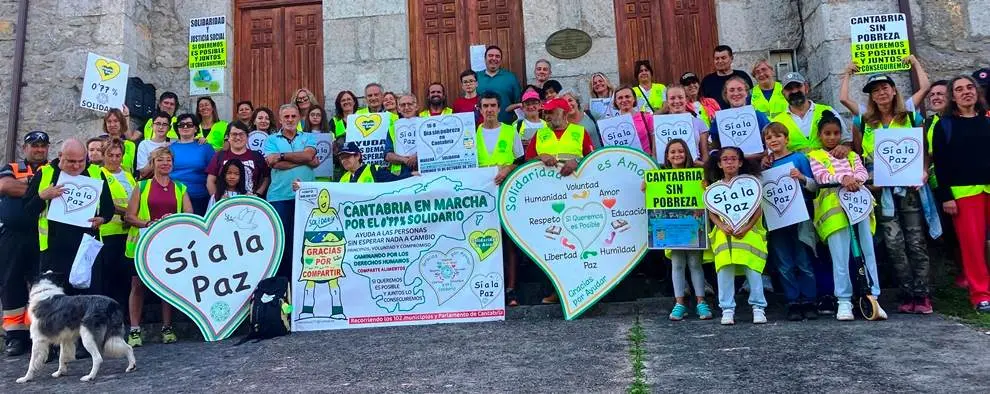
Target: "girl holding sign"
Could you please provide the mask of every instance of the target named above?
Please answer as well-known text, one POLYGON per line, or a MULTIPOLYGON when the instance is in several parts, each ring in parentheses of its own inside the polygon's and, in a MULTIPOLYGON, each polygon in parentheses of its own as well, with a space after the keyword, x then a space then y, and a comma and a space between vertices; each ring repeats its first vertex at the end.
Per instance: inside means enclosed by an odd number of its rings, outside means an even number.
MULTIPOLYGON (((719 306, 722 310, 721 325, 735 325, 734 315, 735 309, 735 278, 738 273, 744 274, 751 285, 749 302, 753 309, 753 324, 762 324, 767 322, 765 311, 767 304, 764 294, 761 275, 765 267, 767 254, 766 230, 762 222, 762 210, 757 202, 753 208, 752 216, 738 229, 734 229, 719 213, 720 208, 710 206, 706 207, 712 213, 710 217, 715 227, 709 234, 717 273, 719 306)), ((730 190, 725 194, 736 194, 740 192, 732 190, 733 180, 740 175, 748 175, 759 176, 759 169, 752 163, 744 159, 743 151, 736 147, 725 147, 712 156, 706 166, 706 178, 716 180, 708 189, 724 187, 730 190)))
MULTIPOLYGON (((848 228, 850 224, 848 216, 841 206, 836 189, 820 190, 814 202, 814 221, 819 236, 828 246, 832 258, 835 295, 838 300, 837 320, 844 321, 854 320, 852 301, 853 291, 849 268, 849 260, 852 238, 848 228)), ((842 133, 839 119, 827 111, 818 124, 818 136, 824 148, 808 152, 813 173, 818 184, 831 184, 838 183, 849 191, 859 191, 870 176, 858 155, 851 150, 846 157, 833 157, 829 152, 840 144, 842 133)), ((857 242, 859 243, 871 281, 871 293, 875 296, 879 296, 880 290, 872 236, 875 226, 875 220, 871 203, 869 219, 860 221, 856 226, 857 242)), ((886 313, 881 309, 876 310, 882 319, 886 319, 886 313)))
POLYGON ((689 151, 699 152, 692 158, 696 160, 695 164, 701 166, 708 160, 709 152, 709 131, 708 127, 688 105, 685 88, 679 85, 671 85, 666 92, 666 100, 660 114, 677 114, 690 113, 692 116, 692 124, 695 141, 697 141, 697 146, 693 146, 689 151))

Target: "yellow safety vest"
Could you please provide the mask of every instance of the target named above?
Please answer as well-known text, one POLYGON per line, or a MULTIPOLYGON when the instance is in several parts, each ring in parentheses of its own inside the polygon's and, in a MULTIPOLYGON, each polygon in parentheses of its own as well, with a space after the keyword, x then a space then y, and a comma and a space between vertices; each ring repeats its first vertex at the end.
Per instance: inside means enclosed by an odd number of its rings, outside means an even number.
MULTIPOLYGON (((151 187, 148 186, 152 180, 149 179, 138 182, 137 186, 140 196, 137 218, 141 220, 150 220, 150 210, 148 205, 151 187)), ((125 256, 133 259, 135 256, 136 249, 140 236, 140 229, 136 227, 131 226, 128 232, 125 249, 125 256)), ((177 214, 183 212, 183 196, 186 191, 186 186, 180 182, 173 180, 176 202, 176 206, 177 214)))
POLYGON ((768 101, 765 97, 763 91, 758 85, 753 88, 751 95, 751 104, 757 111, 761 111, 768 114, 771 119, 782 113, 786 113, 789 105, 782 92, 782 86, 780 82, 775 82, 772 95, 768 101))
MULTIPOLYGON (((876 128, 871 126, 864 121, 861 120, 861 125, 863 134, 862 145, 864 159, 868 161, 872 162, 874 149, 875 133, 876 128)), ((913 125, 912 119, 914 115, 914 112, 909 112, 904 121, 899 123, 894 120, 892 120, 890 124, 885 126, 881 125, 882 128, 911 128, 913 125)))
POLYGON ((716 271, 720 271, 724 267, 735 265, 746 267, 760 273, 764 270, 768 253, 767 238, 767 232, 760 218, 741 240, 723 232, 718 227, 714 227, 709 234, 716 271))
MULTIPOLYGON (((389 163, 389 169, 393 174, 398 175, 402 172, 402 164, 394 163, 389 163)), ((394 131, 394 122, 388 132, 388 137, 390 138, 394 152, 395 146, 397 143, 397 138, 394 131)))
POLYGON ((703 105, 699 105, 700 108, 696 108, 697 116, 700 119, 707 125, 705 126, 711 127, 711 117, 707 108, 703 105))
MULTIPOLYGON (((150 140, 154 137, 153 124, 153 118, 148 119, 144 127, 144 140, 150 140)), ((171 126, 167 134, 167 138, 174 140, 178 139, 176 132, 175 126, 177 122, 177 117, 173 116, 171 119, 171 126)))
POLYGON ((346 134, 346 127, 344 119, 336 118, 336 116, 333 120, 335 125, 334 130, 335 138, 340 138, 346 134))
POLYGON ((933 137, 935 125, 939 122, 940 118, 938 114, 933 115, 931 123, 926 133, 926 138, 928 146, 927 150, 929 155, 933 155, 933 137))
POLYGON ((561 159, 568 159, 572 158, 577 159, 583 158, 583 143, 586 132, 584 127, 573 123, 568 125, 559 139, 556 137, 555 132, 547 128, 542 128, 538 130, 535 136, 536 140, 536 151, 538 155, 543 154, 548 154, 561 159))
MULTIPOLYGON (((127 190, 115 176, 110 171, 105 168, 100 168, 107 182, 115 206, 127 207, 129 198, 127 190)), ((115 214, 110 222, 103 224, 100 228, 100 236, 120 235, 127 234, 129 226, 124 222, 121 215, 115 214)), ((126 178, 127 183, 130 185, 132 190, 136 185, 136 181, 130 172, 121 169, 126 178)))
MULTIPOLYGON (((423 118, 427 118, 434 115, 431 115, 429 109, 424 109, 426 110, 421 111, 418 116, 423 118)), ((453 114, 453 109, 449 107, 446 107, 442 110, 440 115, 446 115, 453 114)))
MULTIPOLYGON (((821 240, 826 241, 830 235, 849 226, 848 218, 841 206, 839 202, 837 188, 831 188, 829 189, 820 189, 814 201, 814 213, 813 222, 821 240)), ((824 150, 820 149, 808 152, 808 156, 822 164, 830 174, 834 175, 835 171, 830 154, 824 150)), ((856 152, 849 152, 848 159, 851 169, 855 166, 856 152)), ((871 211, 870 217, 871 233, 875 231, 876 222, 875 218, 875 214, 871 211)))
MULTIPOLYGON (((49 206, 49 202, 45 202, 45 206, 38 218, 38 224, 39 248, 42 252, 48 250, 48 242, 49 228, 47 216, 47 211, 49 206)), ((54 174, 54 168, 49 163, 39 168, 41 178, 38 189, 38 193, 52 186, 54 174)), ((97 179, 101 179, 102 172, 100 167, 91 164, 87 167, 86 172, 90 178, 97 179)), ((99 210, 99 201, 97 201, 97 210, 99 210)))
POLYGON ((831 107, 823 104, 815 103, 813 116, 811 123, 811 129, 806 137, 797 124, 786 110, 773 118, 772 121, 783 124, 789 130, 789 137, 788 150, 794 151, 798 151, 806 153, 811 150, 818 149, 822 147, 820 139, 818 137, 818 123, 822 117, 822 114, 826 111, 833 111, 831 107))
POLYGON ((502 166, 510 165, 514 162, 516 158, 513 151, 514 140, 516 138, 516 132, 512 126, 502 123, 500 129, 496 145, 490 154, 483 137, 483 126, 478 125, 476 135, 477 157, 479 167, 502 166))
MULTIPOLYGON (((209 133, 206 138, 208 143, 217 151, 222 150, 225 141, 226 133, 229 123, 221 120, 222 121, 215 122, 211 128, 209 133)), ((199 129, 199 134, 203 136, 203 130, 201 125, 199 129)))
MULTIPOLYGON (((375 183, 373 172, 378 170, 378 166, 373 164, 366 164, 360 175, 358 176, 357 183, 375 183)), ((349 183, 352 177, 352 172, 345 172, 341 177, 339 183, 349 183)))
MULTIPOLYGON (((649 91, 649 96, 646 100, 646 106, 641 107, 641 111, 648 112, 659 112, 663 105, 664 101, 666 86, 663 84, 653 83, 649 91)), ((642 89, 637 85, 632 89, 638 99, 644 98, 642 89)))

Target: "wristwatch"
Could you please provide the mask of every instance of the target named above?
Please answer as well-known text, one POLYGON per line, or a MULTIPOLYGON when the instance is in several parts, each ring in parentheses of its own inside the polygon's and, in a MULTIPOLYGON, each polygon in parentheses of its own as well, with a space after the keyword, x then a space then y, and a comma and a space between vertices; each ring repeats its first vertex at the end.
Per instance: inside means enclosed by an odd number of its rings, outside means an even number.
POLYGON ((285 155, 284 153, 280 153, 279 158, 281 160, 285 160, 285 155))

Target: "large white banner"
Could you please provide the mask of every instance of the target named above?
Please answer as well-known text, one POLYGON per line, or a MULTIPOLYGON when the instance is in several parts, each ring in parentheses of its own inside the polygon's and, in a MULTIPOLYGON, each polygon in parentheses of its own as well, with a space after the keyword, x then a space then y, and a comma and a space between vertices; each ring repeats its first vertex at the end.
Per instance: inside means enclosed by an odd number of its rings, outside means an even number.
POLYGON ((292 279, 292 331, 306 331, 363 327, 504 320, 502 240, 498 217, 494 167, 412 177, 398 182, 361 184, 303 183, 296 197, 292 279))

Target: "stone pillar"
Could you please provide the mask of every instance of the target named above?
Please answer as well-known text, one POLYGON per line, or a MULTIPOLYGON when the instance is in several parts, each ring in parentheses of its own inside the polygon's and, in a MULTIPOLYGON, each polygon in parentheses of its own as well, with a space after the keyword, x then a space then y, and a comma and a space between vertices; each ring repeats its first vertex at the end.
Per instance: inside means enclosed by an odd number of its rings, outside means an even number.
MULTIPOLYGON (((185 108, 194 113, 196 97, 189 97, 188 44, 188 28, 190 19, 195 18, 226 15, 227 57, 227 68, 225 76, 223 93, 212 97, 216 103, 218 112, 221 119, 229 120, 233 118, 233 87, 234 35, 233 29, 234 9, 233 0, 174 0, 174 9, 177 20, 174 25, 178 27, 178 41, 174 41, 170 44, 182 50, 182 56, 178 58, 183 61, 182 72, 177 80, 182 84, 176 87, 181 103, 186 104, 185 108)), ((153 30, 160 26, 152 26, 153 30)), ((156 0, 155 5, 160 2, 156 0)))
MULTIPOLYGON (((767 57, 770 50, 788 50, 796 48, 800 40, 800 25, 795 2, 787 0, 770 0, 762 2, 755 2, 747 0, 720 0, 716 2, 719 37, 719 44, 731 46, 734 54, 734 68, 750 73, 756 61, 767 57)), ((713 70, 698 70, 702 76, 713 70)), ((704 56, 711 56, 714 54, 700 54, 704 56)))

